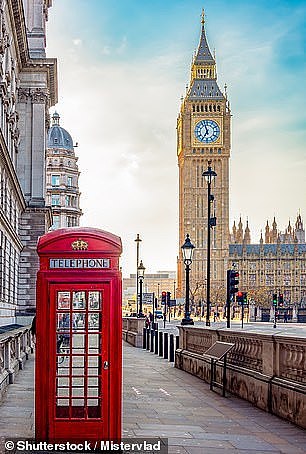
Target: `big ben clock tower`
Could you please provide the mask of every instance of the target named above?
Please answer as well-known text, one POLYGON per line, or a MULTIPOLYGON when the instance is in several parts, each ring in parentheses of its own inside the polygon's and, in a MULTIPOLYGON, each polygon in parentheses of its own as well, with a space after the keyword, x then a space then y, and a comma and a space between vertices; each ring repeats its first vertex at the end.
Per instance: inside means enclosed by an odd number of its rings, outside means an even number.
MULTIPOLYGON (((227 265, 229 242, 229 168, 230 146, 230 121, 231 115, 226 93, 222 93, 217 83, 216 62, 209 49, 206 37, 203 11, 200 42, 192 63, 190 84, 185 97, 182 102, 177 122, 177 150, 179 170, 179 246, 183 245, 187 232, 190 236, 191 241, 196 247, 190 273, 190 289, 193 294, 198 290, 197 299, 205 295, 207 267, 207 234, 208 190, 207 183, 202 175, 210 165, 217 175, 210 188, 215 200, 211 204, 212 211, 211 215, 216 217, 216 226, 211 229, 211 301, 214 302, 214 292, 223 293, 227 265)), ((184 297, 185 281, 184 265, 179 249, 178 270, 178 289, 184 297)))

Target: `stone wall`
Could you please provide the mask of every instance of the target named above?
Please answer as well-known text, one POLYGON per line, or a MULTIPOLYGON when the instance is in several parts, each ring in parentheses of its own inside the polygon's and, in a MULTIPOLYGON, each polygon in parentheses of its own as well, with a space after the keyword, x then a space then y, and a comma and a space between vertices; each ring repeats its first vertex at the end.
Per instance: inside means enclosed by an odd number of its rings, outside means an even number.
POLYGON ((145 318, 125 317, 122 322, 122 339, 136 347, 142 347, 143 343, 143 330, 144 326, 145 318))
MULTIPOLYGON (((306 339, 280 334, 230 331, 225 329, 220 330, 191 327, 179 327, 180 333, 180 347, 176 352, 175 366, 201 378, 210 383, 210 359, 202 356, 206 350, 217 341, 235 343, 234 347, 228 355, 227 382, 226 390, 249 401, 258 407, 282 417, 306 429, 306 339)), ((217 362, 217 381, 221 383, 222 377, 222 362, 217 362)))
POLYGON ((22 327, 0 334, 0 401, 5 393, 8 385, 14 383, 15 377, 19 370, 23 368, 25 362, 32 350, 32 341, 29 326, 25 327, 22 327))

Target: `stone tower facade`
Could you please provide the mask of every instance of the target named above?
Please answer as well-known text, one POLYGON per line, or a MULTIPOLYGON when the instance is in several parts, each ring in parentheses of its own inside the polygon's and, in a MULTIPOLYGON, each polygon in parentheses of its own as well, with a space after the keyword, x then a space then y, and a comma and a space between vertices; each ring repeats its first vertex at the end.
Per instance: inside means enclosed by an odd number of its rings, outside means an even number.
MULTIPOLYGON (((211 229, 211 288, 224 286, 227 264, 229 245, 229 173, 231 114, 226 92, 222 93, 217 83, 216 62, 210 51, 207 41, 203 12, 200 42, 192 63, 191 72, 191 80, 185 97, 182 102, 180 111, 177 121, 177 151, 179 171, 179 247, 184 243, 187 232, 196 248, 191 268, 190 281, 191 293, 198 287, 205 287, 207 252, 207 231, 208 191, 207 184, 202 174, 207 170, 209 163, 217 175, 212 184, 212 193, 214 197, 211 215, 216 217, 216 226, 211 229)), ((178 290, 184 297, 184 266, 180 250, 179 249, 178 264, 178 290)))
POLYGON ((51 229, 79 226, 82 213, 80 206, 80 193, 78 181, 80 172, 77 163, 78 159, 75 153, 72 139, 69 133, 59 125, 60 116, 55 112, 52 117, 52 125, 48 131, 47 150, 46 185, 46 204, 52 207, 52 215, 53 221, 51 229))

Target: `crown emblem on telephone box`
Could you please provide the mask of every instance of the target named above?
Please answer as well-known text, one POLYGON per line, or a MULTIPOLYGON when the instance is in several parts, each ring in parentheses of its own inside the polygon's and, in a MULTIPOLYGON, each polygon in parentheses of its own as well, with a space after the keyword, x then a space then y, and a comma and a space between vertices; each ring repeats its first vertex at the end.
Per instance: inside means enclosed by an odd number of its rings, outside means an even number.
POLYGON ((71 243, 72 249, 75 250, 87 250, 88 248, 88 243, 86 241, 79 239, 71 243))

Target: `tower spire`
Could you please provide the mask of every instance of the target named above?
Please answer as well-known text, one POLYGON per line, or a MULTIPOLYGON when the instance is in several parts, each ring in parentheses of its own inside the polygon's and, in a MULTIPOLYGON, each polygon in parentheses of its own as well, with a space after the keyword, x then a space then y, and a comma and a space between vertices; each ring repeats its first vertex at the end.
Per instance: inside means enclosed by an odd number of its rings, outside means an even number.
POLYGON ((211 52, 207 41, 205 27, 205 16, 204 9, 202 9, 201 20, 201 32, 199 44, 192 62, 190 90, 188 94, 188 98, 194 100, 206 100, 215 101, 224 100, 224 97, 217 83, 217 76, 215 58, 211 52))
POLYGON ((204 27, 205 21, 205 15, 204 8, 202 8, 201 21, 202 26, 204 27))

